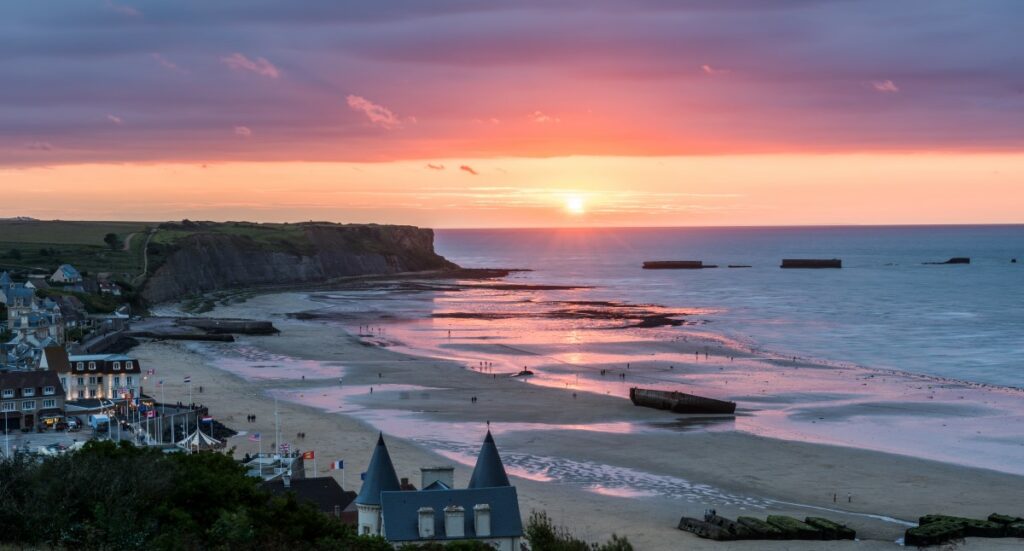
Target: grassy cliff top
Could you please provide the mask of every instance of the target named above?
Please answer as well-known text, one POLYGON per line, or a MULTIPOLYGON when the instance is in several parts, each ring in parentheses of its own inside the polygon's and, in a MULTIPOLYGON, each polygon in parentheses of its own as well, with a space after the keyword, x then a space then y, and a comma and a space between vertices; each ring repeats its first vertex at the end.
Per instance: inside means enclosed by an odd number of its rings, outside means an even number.
MULTIPOLYGON (((0 221, 0 269, 18 272, 52 273, 59 265, 67 263, 90 275, 105 272, 114 274, 115 279, 138 283, 145 277, 146 248, 160 257, 184 239, 197 234, 220 234, 244 238, 265 249, 304 253, 314 252, 306 233, 309 227, 336 228, 377 226, 373 224, 339 224, 328 222, 277 223, 231 222, 200 222, 185 220, 178 222, 148 222, 48 221, 13 219, 0 221), (104 241, 110 233, 117 237, 115 242, 104 241)), ((353 238, 352 246, 373 248, 373 244, 353 238)), ((150 254, 149 273, 160 259, 150 254)))

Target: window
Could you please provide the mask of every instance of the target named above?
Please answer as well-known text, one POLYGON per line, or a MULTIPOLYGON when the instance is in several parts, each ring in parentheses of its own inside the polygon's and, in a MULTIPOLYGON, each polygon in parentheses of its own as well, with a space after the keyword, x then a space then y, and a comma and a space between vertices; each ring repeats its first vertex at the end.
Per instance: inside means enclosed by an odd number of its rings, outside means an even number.
POLYGON ((96 369, 96 363, 91 361, 90 361, 88 365, 88 369, 91 371, 95 371, 96 369))
POLYGON ((126 370, 132 370, 134 366, 134 362, 130 360, 125 362, 125 366, 126 370))
POLYGON ((2 407, 2 411, 11 412, 16 410, 16 406, 15 402, 3 402, 2 407))
POLYGON ((115 375, 114 377, 113 375, 113 386, 116 388, 120 387, 120 377, 119 375, 115 375))
POLYGON ((77 362, 76 365, 76 370, 81 371, 85 370, 84 369, 84 363, 82 362, 77 362))
POLYGON ((85 384, 84 381, 84 377, 77 377, 77 385, 81 386, 85 384))
POLYGON ((68 389, 67 377, 60 377, 61 385, 66 392, 67 387, 68 389))
POLYGON ((115 371, 119 371, 121 369, 121 365, 119 361, 116 361, 112 364, 114 372, 115 371))
POLYGON ((94 398, 96 397, 97 393, 96 389, 90 389, 89 392, 89 396, 90 398, 94 398))
POLYGON ((97 379, 97 383, 102 385, 103 383, 103 378, 102 376, 98 376, 97 379))
POLYGON ((42 401, 43 408, 55 408, 56 406, 56 401, 53 399, 47 399, 42 401))
POLYGON ((131 376, 126 376, 126 385, 130 387, 133 386, 133 377, 131 376))
POLYGON ((2 393, 2 397, 5 398, 10 398, 14 397, 14 389, 3 389, 2 393))
POLYGON ((31 387, 27 387, 22 389, 22 396, 25 397, 30 397, 35 395, 35 389, 31 387))
POLYGON ((91 385, 95 385, 96 383, 96 377, 94 376, 90 376, 88 379, 88 383, 91 385))
POLYGON ((55 394, 55 390, 53 386, 47 386, 43 388, 43 394, 46 395, 51 395, 55 394))
POLYGON ((35 410, 36 406, 36 402, 33 400, 26 400, 22 402, 22 410, 25 411, 30 411, 35 410))
POLYGON ((84 391, 80 390, 78 391, 77 392, 77 398, 82 399, 84 398, 84 391))

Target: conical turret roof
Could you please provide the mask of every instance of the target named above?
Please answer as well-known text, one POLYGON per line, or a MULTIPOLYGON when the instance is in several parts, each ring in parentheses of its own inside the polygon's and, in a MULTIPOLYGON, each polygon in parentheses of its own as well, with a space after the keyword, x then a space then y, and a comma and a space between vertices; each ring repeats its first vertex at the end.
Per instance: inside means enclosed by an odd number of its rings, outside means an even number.
POLYGON ((469 488, 483 488, 511 486, 490 430, 488 430, 476 464, 469 483, 469 488))
POLYGON ((381 433, 372 456, 359 494, 355 500, 356 504, 369 505, 381 505, 381 492, 388 491, 400 491, 400 484, 390 456, 381 433))

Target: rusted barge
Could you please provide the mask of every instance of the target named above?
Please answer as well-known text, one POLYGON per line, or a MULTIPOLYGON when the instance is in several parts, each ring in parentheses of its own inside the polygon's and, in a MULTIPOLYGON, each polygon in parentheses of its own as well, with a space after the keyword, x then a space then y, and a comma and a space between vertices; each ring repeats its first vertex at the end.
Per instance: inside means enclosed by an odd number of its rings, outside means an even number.
POLYGON ((717 265, 704 264, 703 261, 697 260, 677 260, 673 261, 647 261, 643 262, 643 269, 696 269, 717 268, 717 265))
POLYGON ((835 268, 842 268, 842 264, 841 259, 783 259, 780 267, 786 269, 812 269, 835 268))
POLYGON ((736 402, 713 399, 680 392, 655 390, 632 387, 630 391, 630 398, 634 405, 671 411, 675 413, 688 414, 734 414, 736 409, 736 402))

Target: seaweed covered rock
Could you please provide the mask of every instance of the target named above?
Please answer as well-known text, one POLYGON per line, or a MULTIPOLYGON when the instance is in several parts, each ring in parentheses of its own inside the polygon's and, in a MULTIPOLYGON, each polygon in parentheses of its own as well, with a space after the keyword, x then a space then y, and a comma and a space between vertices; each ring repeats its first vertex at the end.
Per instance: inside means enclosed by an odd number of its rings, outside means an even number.
POLYGON ((962 524, 958 522, 939 520, 920 525, 916 527, 910 528, 905 532, 904 543, 907 546, 919 546, 919 547, 942 544, 954 540, 964 538, 964 530, 962 524))
POLYGON ((784 535, 782 531, 762 520, 752 517, 742 516, 737 518, 737 523, 747 529, 751 534, 751 539, 783 539, 784 535))
POLYGON ((1010 516, 1001 514, 994 513, 989 515, 987 519, 988 521, 993 522, 1000 524, 1006 525, 1010 525, 1015 523, 1024 522, 1024 518, 1010 516))
POLYGON ((825 518, 819 517, 807 517, 804 522, 808 525, 820 531, 824 540, 854 540, 856 536, 856 532, 852 529, 825 518))
POLYGON ((783 533, 783 539, 810 540, 819 540, 823 539, 823 535, 821 531, 797 519, 791 517, 775 515, 769 515, 766 522, 776 528, 783 533))
POLYGON ((1024 538, 1024 521, 1009 524, 1005 528, 1005 535, 1008 537, 1024 538))
POLYGON ((739 539, 735 531, 731 531, 727 526, 724 526, 707 521, 689 517, 682 517, 678 525, 678 529, 692 533, 702 538, 718 541, 731 541, 739 539))

